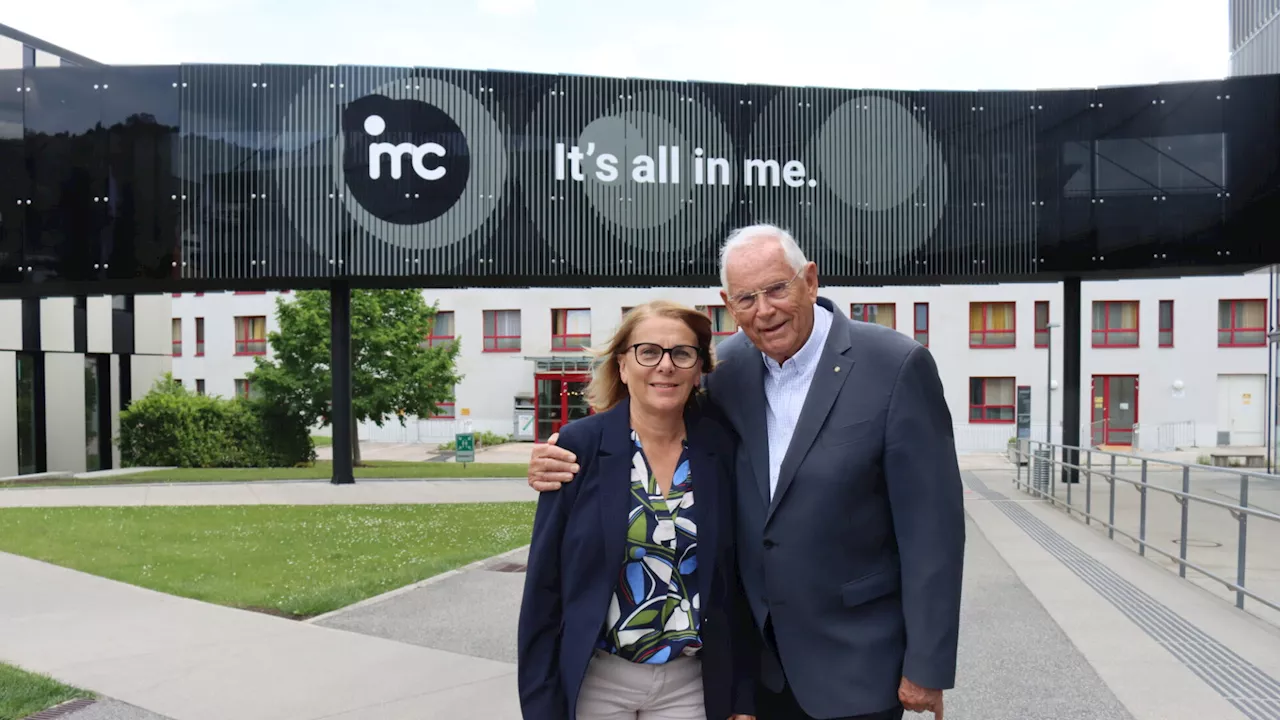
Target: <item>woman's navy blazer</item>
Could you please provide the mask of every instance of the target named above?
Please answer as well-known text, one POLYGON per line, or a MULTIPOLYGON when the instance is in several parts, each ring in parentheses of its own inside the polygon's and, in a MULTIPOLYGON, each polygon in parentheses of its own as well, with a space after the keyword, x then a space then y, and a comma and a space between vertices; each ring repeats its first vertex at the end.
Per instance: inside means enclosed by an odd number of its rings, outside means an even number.
MULTIPOLYGON (((631 500, 632 443, 628 400, 607 411, 571 422, 562 428, 557 445, 575 453, 580 470, 575 479, 557 491, 541 492, 534 522, 518 630, 518 684, 524 720, 575 720, 578 695, 593 651, 602 633, 608 607, 622 569, 631 500)), ((686 412, 688 455, 698 511, 697 546, 702 671, 707 718, 721 720, 735 713, 754 714, 754 671, 759 661, 756 634, 742 595, 733 547, 733 477, 736 438, 727 426, 699 408, 686 412)))

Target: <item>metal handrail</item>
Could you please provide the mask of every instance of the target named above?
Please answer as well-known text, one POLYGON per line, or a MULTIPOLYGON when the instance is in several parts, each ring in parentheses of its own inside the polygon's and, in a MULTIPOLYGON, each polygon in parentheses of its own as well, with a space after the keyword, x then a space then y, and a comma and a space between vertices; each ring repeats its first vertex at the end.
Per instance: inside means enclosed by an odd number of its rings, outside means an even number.
POLYGON ((1243 609, 1246 596, 1276 611, 1280 611, 1280 603, 1265 598, 1245 587, 1248 518, 1252 517, 1280 523, 1280 515, 1248 506, 1250 480, 1280 483, 1280 476, 1253 471, 1145 457, 1128 453, 1034 441, 1027 441, 1028 453, 1019 446, 1015 451, 1017 456, 1015 486, 1049 501, 1054 507, 1064 505, 1069 517, 1078 513, 1088 525, 1097 522, 1106 527, 1109 540, 1118 534, 1138 544, 1138 554, 1145 557, 1148 549, 1179 564, 1179 577, 1185 577, 1189 567, 1236 593, 1236 606, 1243 609), (1238 521, 1238 548, 1234 583, 1186 559, 1190 501, 1226 510, 1238 521), (1153 490, 1172 496, 1181 507, 1179 552, 1176 556, 1151 545, 1146 539, 1148 490, 1153 490), (1190 474, 1193 469, 1240 476, 1240 504, 1233 504, 1190 493, 1190 474), (1137 537, 1115 526, 1116 480, 1131 485, 1140 493, 1139 529, 1137 537), (1072 483, 1066 483, 1066 503, 1057 497, 1057 468, 1078 470, 1085 474, 1085 508, 1082 512, 1072 504, 1072 483), (1150 463, 1182 467, 1182 486, 1181 491, 1149 484, 1148 471, 1150 463), (1092 479, 1096 474, 1109 484, 1109 511, 1106 521, 1093 513, 1092 479), (1135 480, 1116 474, 1117 458, 1141 462, 1141 480, 1135 480), (1048 489, 1039 489, 1033 481, 1034 465, 1048 461, 1048 489), (1094 454, 1110 457, 1109 472, 1093 468, 1094 454), (1084 455, 1084 464, 1067 462, 1067 450, 1084 455), (1028 463, 1027 478, 1024 484, 1022 466, 1024 458, 1028 463))

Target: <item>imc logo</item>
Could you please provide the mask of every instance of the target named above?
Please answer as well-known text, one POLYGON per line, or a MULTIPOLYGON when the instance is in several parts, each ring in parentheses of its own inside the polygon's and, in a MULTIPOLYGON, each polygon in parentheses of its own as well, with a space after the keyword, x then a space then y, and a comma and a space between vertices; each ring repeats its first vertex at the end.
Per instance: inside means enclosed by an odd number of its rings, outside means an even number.
POLYGON ((470 154, 467 140, 457 123, 439 108, 417 100, 395 100, 379 94, 357 99, 344 110, 342 120, 345 144, 343 166, 347 187, 361 206, 376 217, 395 224, 414 225, 432 221, 447 212, 461 196, 466 187, 470 172, 470 154))

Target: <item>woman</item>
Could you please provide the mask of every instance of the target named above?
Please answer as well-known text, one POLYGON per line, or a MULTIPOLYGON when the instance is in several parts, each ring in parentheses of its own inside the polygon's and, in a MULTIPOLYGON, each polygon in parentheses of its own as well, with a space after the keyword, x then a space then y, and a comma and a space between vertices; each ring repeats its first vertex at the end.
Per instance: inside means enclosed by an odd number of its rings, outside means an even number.
POLYGON ((539 497, 519 624, 519 687, 524 720, 720 720, 751 717, 754 702, 751 670, 759 658, 748 644, 752 635, 738 581, 733 551, 732 488, 735 440, 731 432, 701 409, 697 393, 702 375, 713 368, 710 318, 704 314, 673 302, 655 301, 630 310, 607 346, 587 393, 596 414, 563 427, 558 443, 578 456, 580 470, 574 482, 539 497))

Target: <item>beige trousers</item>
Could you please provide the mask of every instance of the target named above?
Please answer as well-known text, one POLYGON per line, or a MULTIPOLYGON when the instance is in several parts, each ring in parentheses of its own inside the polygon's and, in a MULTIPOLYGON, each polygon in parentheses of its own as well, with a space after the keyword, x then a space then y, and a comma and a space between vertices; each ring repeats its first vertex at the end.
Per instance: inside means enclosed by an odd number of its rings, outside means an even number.
POLYGON ((590 662, 579 695, 576 715, 579 720, 706 720, 700 662, 697 658, 683 657, 661 664, 632 663, 597 649, 590 662))

